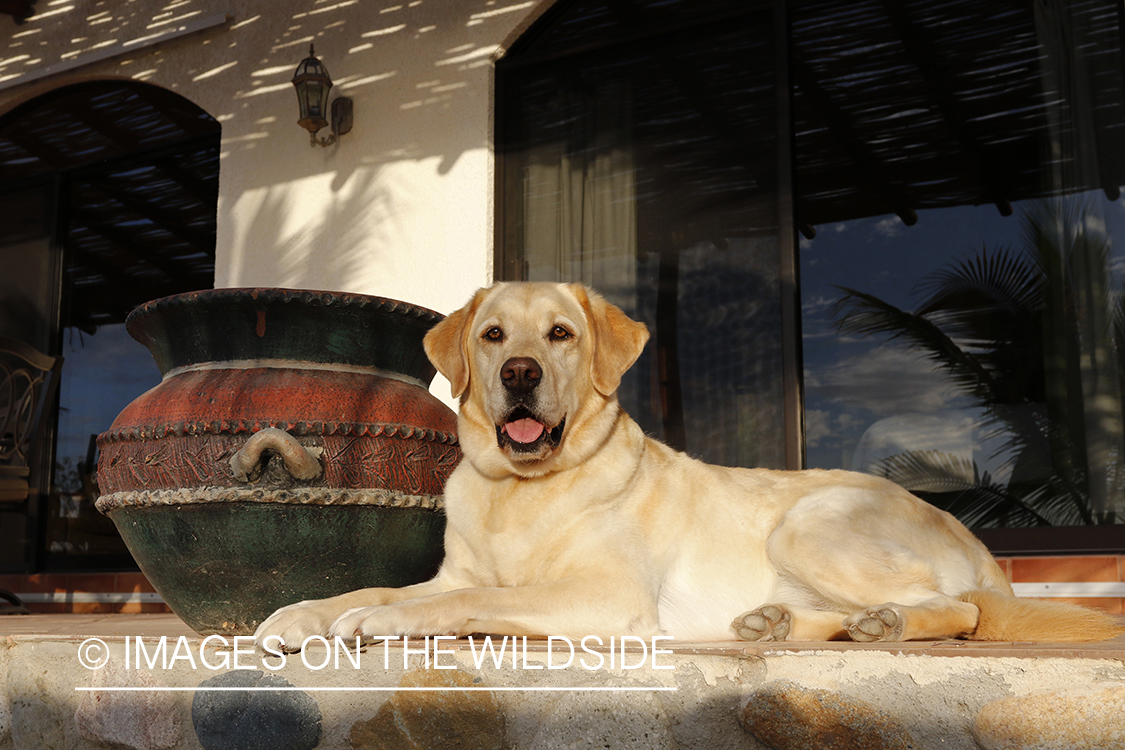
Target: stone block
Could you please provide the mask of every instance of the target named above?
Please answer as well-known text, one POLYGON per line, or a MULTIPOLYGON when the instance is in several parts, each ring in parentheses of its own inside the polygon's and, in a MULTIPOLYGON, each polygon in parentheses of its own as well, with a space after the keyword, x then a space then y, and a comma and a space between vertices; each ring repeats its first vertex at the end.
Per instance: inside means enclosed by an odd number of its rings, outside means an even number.
MULTIPOLYGON (((183 735, 176 701, 172 694, 165 692, 131 691, 101 691, 85 692, 74 715, 76 728, 82 737, 110 747, 132 750, 170 750, 176 747, 183 735)), ((91 687, 98 688, 110 687, 153 688, 158 685, 149 670, 125 670, 114 660, 110 660, 104 667, 94 672, 91 687)))
POLYGON ((529 745, 527 750, 553 750, 557 748, 580 748, 592 750, 604 748, 648 750, 676 750, 677 744, 669 725, 669 717, 657 697, 650 693, 623 692, 591 694, 577 692, 569 693, 555 704, 529 745))
POLYGON ((974 738, 983 750, 1102 750, 1125 747, 1125 684, 1105 684, 1061 689, 1037 691, 994 701, 984 706, 975 719, 972 730, 974 738))
MULTIPOLYGON (((501 750, 506 746, 504 716, 493 695, 486 691, 428 690, 400 690, 384 703, 371 719, 355 722, 348 735, 349 745, 357 750, 440 750, 450 748, 465 750, 501 750)), ((478 687, 482 685, 472 675, 460 670, 417 669, 406 674, 399 684, 400 688, 451 688, 478 687)))
POLYGON ((789 680, 775 680, 750 694, 744 703, 739 716, 740 724, 760 742, 775 750, 803 750, 807 748, 822 750, 904 750, 917 747, 911 736, 896 718, 865 701, 833 691, 803 687, 789 680))
POLYGON ((74 649, 69 643, 61 653, 52 653, 52 649, 44 644, 32 643, 12 654, 8 672, 8 699, 11 716, 11 743, 15 750, 63 750, 78 732, 72 720, 79 701, 73 688, 88 676, 86 670, 74 673, 74 649))
POLYGON ((242 691, 232 690, 196 692, 192 705, 192 721, 198 740, 205 750, 311 750, 319 744, 321 736, 321 712, 315 699, 307 693, 292 689, 293 685, 279 675, 246 670, 239 670, 218 675, 201 683, 199 687, 233 688, 238 687, 285 688, 281 690, 242 691))

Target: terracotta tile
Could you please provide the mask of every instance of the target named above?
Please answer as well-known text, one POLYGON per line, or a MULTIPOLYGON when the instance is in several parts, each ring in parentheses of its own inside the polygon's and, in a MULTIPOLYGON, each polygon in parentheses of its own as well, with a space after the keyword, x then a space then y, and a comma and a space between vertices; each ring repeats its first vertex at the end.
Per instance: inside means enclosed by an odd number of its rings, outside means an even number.
POLYGON ((16 592, 25 591, 24 582, 28 576, 16 574, 5 574, 0 576, 0 587, 9 591, 16 592))
POLYGON ((1012 576, 1011 558, 1001 558, 999 557, 995 559, 1001 569, 1010 581, 1012 576))
POLYGON ((1116 557, 1104 556, 1079 556, 1077 557, 1043 557, 1015 558, 1011 560, 1013 582, 1098 582, 1118 580, 1116 557))
POLYGON ((112 574, 71 574, 67 580, 67 590, 72 592, 95 593, 113 593, 116 576, 112 574))
POLYGON ((139 592, 147 590, 143 587, 148 583, 146 578, 140 572, 132 572, 128 573, 119 573, 115 575, 113 592, 139 592))
POLYGON ((16 593, 36 593, 48 591, 48 590, 41 574, 31 574, 33 575, 14 576, 20 582, 4 587, 16 593))
POLYGON ((155 593, 156 591, 149 580, 141 573, 130 573, 118 574, 117 588, 116 591, 122 592, 145 593, 155 593))
POLYGON ((70 590, 70 585, 69 576, 64 574, 42 574, 42 581, 43 588, 41 590, 47 592, 65 592, 70 590))

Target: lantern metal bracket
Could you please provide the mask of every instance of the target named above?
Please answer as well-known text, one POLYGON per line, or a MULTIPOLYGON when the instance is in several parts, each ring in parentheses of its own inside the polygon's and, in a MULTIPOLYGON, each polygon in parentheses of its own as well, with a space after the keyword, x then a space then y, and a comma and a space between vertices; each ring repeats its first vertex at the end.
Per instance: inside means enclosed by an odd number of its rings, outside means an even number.
POLYGON ((353 119, 353 103, 351 98, 345 97, 339 97, 331 102, 331 132, 324 140, 318 139, 316 131, 310 131, 310 146, 321 146, 326 147, 334 144, 341 136, 351 131, 353 119))

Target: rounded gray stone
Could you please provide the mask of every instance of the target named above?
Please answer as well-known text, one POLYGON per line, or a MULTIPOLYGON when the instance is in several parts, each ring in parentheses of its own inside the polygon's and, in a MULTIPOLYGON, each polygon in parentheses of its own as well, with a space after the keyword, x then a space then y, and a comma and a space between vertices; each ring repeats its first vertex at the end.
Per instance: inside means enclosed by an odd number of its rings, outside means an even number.
MULTIPOLYGON (((192 704, 192 722, 199 741, 205 750, 312 750, 320 741, 322 716, 316 700, 306 692, 294 690, 229 690, 213 691, 201 690, 196 692, 192 704)), ((293 688, 292 684, 280 676, 255 670, 237 670, 215 676, 200 684, 199 688, 218 687, 293 688)))

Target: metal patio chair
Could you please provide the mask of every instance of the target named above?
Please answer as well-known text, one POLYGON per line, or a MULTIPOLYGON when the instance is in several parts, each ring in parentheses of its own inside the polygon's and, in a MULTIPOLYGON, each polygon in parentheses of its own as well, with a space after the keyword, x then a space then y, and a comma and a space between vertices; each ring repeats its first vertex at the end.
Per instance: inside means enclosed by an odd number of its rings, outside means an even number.
POLYGON ((63 358, 43 354, 25 342, 0 336, 0 504, 22 503, 39 493, 41 454, 46 419, 49 415, 58 386, 63 358))

